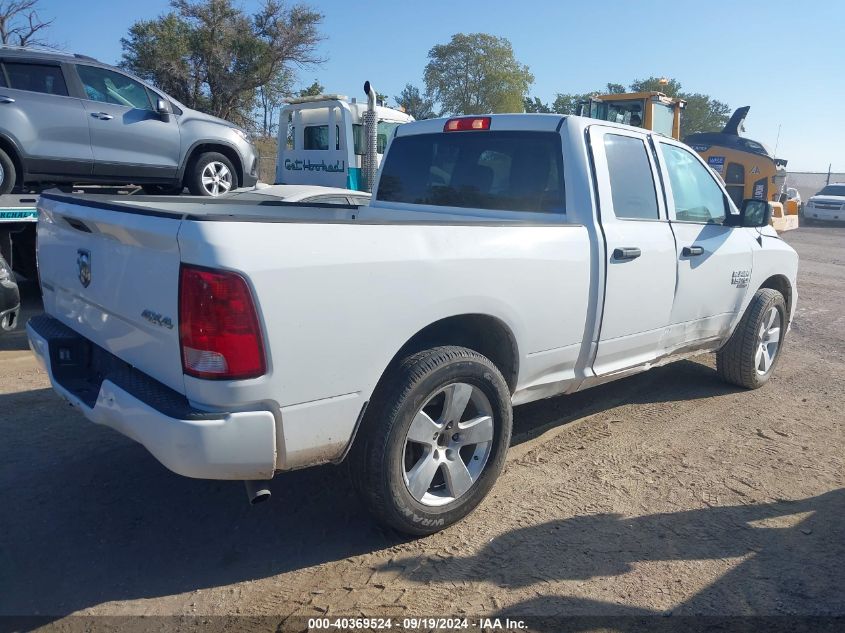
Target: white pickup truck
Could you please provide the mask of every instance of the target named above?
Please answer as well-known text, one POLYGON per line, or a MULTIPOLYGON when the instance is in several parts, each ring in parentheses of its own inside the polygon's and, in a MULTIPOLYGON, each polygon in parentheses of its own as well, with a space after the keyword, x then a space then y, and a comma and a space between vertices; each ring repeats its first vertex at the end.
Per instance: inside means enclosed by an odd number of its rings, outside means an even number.
POLYGON ((27 324, 31 347, 44 364, 55 389, 94 422, 107 425, 143 444, 165 466, 187 477, 246 480, 253 497, 266 496, 262 483, 277 472, 345 460, 364 503, 382 522, 413 535, 434 532, 463 518, 486 496, 501 471, 511 436, 512 406, 583 389, 696 353, 717 351, 717 371, 726 380, 746 388, 760 387, 771 377, 796 305, 797 254, 768 226, 768 202, 750 199, 738 210, 705 163, 683 143, 636 128, 587 119, 549 115, 496 115, 408 123, 394 132, 370 206, 304 205, 241 196, 235 199, 128 198, 50 193, 41 196, 38 245, 45 313, 27 324))

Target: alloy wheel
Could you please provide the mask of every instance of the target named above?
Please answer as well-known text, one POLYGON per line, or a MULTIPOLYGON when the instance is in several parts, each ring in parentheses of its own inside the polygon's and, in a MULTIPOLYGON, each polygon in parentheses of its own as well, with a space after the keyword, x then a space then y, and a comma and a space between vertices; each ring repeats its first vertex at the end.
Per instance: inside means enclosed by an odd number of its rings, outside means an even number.
POLYGON ((405 483, 411 495, 424 506, 440 506, 453 502, 466 494, 484 471, 492 450, 494 434, 494 421, 491 403, 479 388, 466 383, 452 383, 441 388, 428 399, 414 416, 406 436, 403 459, 405 483))

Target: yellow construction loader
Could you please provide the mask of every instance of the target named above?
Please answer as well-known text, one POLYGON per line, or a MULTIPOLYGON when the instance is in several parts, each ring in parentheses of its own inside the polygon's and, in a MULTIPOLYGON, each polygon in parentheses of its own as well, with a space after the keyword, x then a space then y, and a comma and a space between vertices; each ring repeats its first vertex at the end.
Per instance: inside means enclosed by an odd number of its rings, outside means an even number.
POLYGON ((778 158, 763 144, 740 135, 744 128, 744 122, 751 106, 737 108, 721 132, 707 132, 688 135, 682 140, 702 156, 711 168, 722 177, 731 198, 739 207, 744 199, 752 198, 770 201, 772 208, 772 224, 777 231, 784 231, 798 228, 799 207, 796 200, 788 200, 786 193, 786 160, 778 158))

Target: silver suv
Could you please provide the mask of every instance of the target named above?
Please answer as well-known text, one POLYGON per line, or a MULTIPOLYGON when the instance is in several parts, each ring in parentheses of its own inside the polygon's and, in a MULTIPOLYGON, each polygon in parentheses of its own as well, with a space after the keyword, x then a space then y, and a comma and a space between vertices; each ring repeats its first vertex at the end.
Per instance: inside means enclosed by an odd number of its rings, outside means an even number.
POLYGON ((147 192, 175 192, 187 187, 193 195, 217 196, 237 187, 252 186, 257 182, 257 158, 255 148, 245 131, 224 120, 189 109, 157 89, 120 70, 85 56, 26 48, 0 47, 0 194, 8 193, 16 186, 42 185, 48 183, 80 183, 141 184, 147 192))

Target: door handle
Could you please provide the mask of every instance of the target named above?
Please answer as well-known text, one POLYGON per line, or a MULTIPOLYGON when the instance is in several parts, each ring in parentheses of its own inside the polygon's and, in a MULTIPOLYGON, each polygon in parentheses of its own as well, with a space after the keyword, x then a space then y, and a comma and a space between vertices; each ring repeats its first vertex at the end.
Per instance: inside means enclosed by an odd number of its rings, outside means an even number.
POLYGON ((7 104, 14 103, 16 99, 6 96, 0 96, 0 103, 7 104))
POLYGON ((109 120, 113 119, 113 116, 107 113, 103 112, 98 112, 90 114, 93 117, 102 120, 109 120))
POLYGON ((698 256, 703 255, 704 251, 703 247, 694 245, 692 246, 687 246, 683 247, 682 251, 682 255, 688 257, 694 256, 698 256))
POLYGON ((617 261, 624 261, 636 259, 641 256, 641 249, 636 247, 623 247, 619 248, 615 248, 613 252, 613 259, 617 261))

